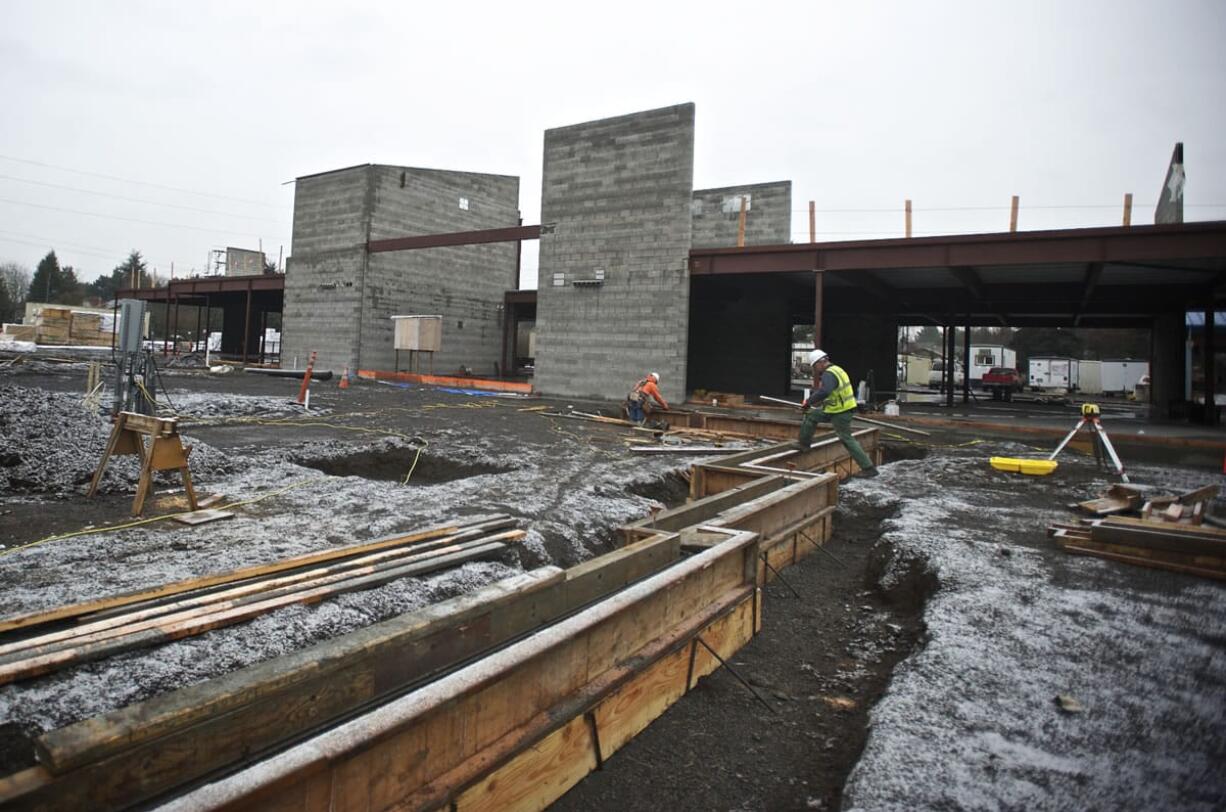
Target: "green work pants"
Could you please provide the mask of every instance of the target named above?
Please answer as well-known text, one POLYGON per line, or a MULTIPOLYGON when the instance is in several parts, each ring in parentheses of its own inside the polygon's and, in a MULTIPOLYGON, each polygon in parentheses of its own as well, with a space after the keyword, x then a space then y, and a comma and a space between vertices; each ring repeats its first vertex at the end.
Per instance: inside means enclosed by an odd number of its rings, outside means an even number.
POLYGON ((834 432, 862 470, 867 470, 875 466, 856 439, 852 435, 852 421, 856 411, 850 410, 835 414, 830 414, 812 408, 805 412, 800 429, 799 441, 806 448, 810 445, 819 423, 830 422, 834 432))

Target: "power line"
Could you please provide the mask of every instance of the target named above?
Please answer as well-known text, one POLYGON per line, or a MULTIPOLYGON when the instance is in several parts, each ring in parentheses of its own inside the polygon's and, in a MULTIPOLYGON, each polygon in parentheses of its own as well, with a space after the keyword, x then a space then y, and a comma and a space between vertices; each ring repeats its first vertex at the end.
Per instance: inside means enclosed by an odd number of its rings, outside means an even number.
POLYGON ((273 222, 284 225, 285 221, 271 218, 258 217, 193 207, 129 197, 104 192, 57 184, 0 174, 0 179, 99 196, 154 206, 177 209, 201 213, 268 222, 273 222))
MULTIPOLYGON (((27 245, 54 250, 61 248, 69 249, 74 253, 98 257, 109 262, 116 262, 117 255, 126 260, 132 249, 116 250, 99 246, 87 246, 41 235, 0 229, 0 235, 6 234, 10 237, 0 237, 0 241, 27 245)), ((192 263, 175 260, 164 261, 141 254, 146 262, 160 266, 180 265, 186 268, 193 267, 192 263)))
POLYGON ((0 159, 20 163, 63 171, 125 183, 145 186, 200 196, 246 203, 273 208, 278 207, 266 201, 260 201, 244 198, 222 195, 131 179, 84 170, 76 169, 43 162, 0 154, 0 159))
MULTIPOLYGON (((1118 210, 1122 209, 1122 204, 1091 204, 1085 205, 1073 204, 1027 205, 1020 206, 1020 210, 1074 210, 1107 209, 1118 210)), ((1010 205, 989 206, 936 207, 917 206, 913 204, 913 212, 958 212, 981 211, 1007 211, 1012 209, 1010 205)), ((905 213, 905 207, 880 208, 814 209, 814 213, 905 213)), ((1211 203, 1193 204, 1185 203, 1184 208, 1226 208, 1226 203, 1211 203)), ((1157 203, 1133 203, 1134 209, 1158 205, 1157 203)), ((793 213, 808 213, 808 208, 790 210, 793 213)))
POLYGON ((170 228, 178 228, 214 234, 239 235, 258 238, 262 238, 266 235, 257 233, 204 228, 183 224, 158 222, 97 213, 59 207, 49 206, 4 198, 0 198, 0 202, 15 205, 76 214, 81 215, 170 228))

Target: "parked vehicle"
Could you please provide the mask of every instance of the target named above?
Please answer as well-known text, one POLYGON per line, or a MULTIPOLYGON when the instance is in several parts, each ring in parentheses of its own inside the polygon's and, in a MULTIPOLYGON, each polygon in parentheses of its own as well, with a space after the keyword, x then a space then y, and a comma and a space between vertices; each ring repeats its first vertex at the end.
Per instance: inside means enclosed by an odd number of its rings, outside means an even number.
POLYGON ((991 392, 993 400, 1011 401, 1014 393, 1022 391, 1024 387, 1024 381, 1022 375, 1017 369, 1009 367, 993 367, 983 374, 982 383, 985 390, 991 392))
POLYGON ((971 345, 970 350, 971 357, 970 378, 972 386, 982 386, 983 376, 994 368, 1016 368, 1016 352, 1002 345, 971 345))
MULTIPOLYGON (((939 359, 934 359, 929 373, 928 382, 928 387, 940 389, 943 388, 943 372, 944 362, 939 359)), ((964 378, 962 369, 955 363, 954 372, 954 386, 957 387, 962 385, 964 378)))
POLYGON ((1029 384, 1032 390, 1039 391, 1061 389, 1071 393, 1077 391, 1079 383, 1079 368, 1077 359, 1048 357, 1037 357, 1029 359, 1029 384))
POLYGON ((1149 374, 1149 362, 1133 359, 1110 359, 1101 361, 1102 367, 1101 383, 1103 392, 1128 394, 1134 392, 1141 378, 1149 374))
POLYGON ((1104 390, 1102 384, 1102 362, 1095 360, 1079 360, 1078 365, 1079 370, 1078 377, 1078 390, 1084 395, 1093 395, 1102 394, 1104 390))

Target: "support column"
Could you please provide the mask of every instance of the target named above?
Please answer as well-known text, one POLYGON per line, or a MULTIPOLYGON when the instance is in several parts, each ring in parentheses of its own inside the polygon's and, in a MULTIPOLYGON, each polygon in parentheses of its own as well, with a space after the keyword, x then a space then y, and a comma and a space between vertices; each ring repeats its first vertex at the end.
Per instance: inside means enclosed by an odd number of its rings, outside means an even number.
POLYGON ((1153 325, 1151 362, 1150 368, 1153 415, 1161 419, 1186 418, 1186 409, 1184 405, 1185 343, 1186 326, 1184 312, 1178 311, 1156 315, 1153 325))
POLYGON ((971 328, 970 315, 968 314, 966 318, 964 333, 963 348, 963 359, 964 379, 962 395, 962 404, 968 404, 970 399, 970 387, 971 355, 970 351, 971 341, 971 328))
POLYGON ((1202 360, 1203 382, 1205 397, 1205 406, 1204 421, 1206 426, 1214 426, 1219 423, 1215 399, 1216 379, 1215 312, 1211 303, 1204 312, 1205 324, 1205 331, 1202 344, 1202 360))
POLYGON ((251 283, 248 282, 246 297, 246 304, 244 320, 244 330, 242 348, 242 358, 244 363, 248 363, 249 349, 249 339, 251 318, 252 296, 251 283))
POLYGON ((946 359, 945 367, 947 380, 946 395, 946 406, 951 408, 954 404, 954 386, 956 379, 955 369, 956 337, 956 327, 951 319, 947 324, 946 347, 946 359))
POLYGON ((824 272, 818 269, 815 273, 814 330, 814 346, 819 349, 823 348, 823 306, 824 272))

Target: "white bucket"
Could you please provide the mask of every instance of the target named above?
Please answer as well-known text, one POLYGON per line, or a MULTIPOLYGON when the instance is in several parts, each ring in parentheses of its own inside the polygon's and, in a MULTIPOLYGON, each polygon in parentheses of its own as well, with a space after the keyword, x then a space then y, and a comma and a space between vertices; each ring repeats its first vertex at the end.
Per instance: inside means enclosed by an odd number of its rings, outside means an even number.
POLYGON ((894 401, 889 401, 884 406, 883 413, 887 416, 898 416, 900 413, 899 405, 894 401))

